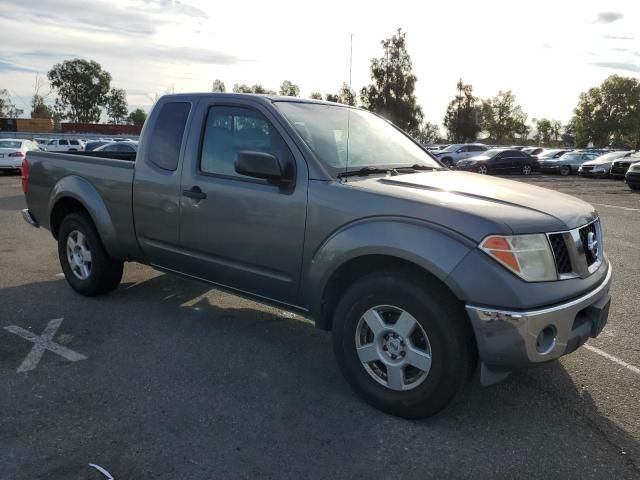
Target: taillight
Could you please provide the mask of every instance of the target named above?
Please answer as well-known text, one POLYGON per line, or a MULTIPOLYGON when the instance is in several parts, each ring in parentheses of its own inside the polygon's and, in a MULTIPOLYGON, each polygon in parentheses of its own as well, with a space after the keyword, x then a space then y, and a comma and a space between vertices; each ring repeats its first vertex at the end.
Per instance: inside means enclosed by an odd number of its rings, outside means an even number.
POLYGON ((8 157, 23 157, 25 156, 23 152, 14 152, 9 154, 8 157))
POLYGON ((21 177, 22 189, 23 193, 27 194, 28 173, 28 164, 26 159, 25 157, 22 161, 21 168, 21 177))

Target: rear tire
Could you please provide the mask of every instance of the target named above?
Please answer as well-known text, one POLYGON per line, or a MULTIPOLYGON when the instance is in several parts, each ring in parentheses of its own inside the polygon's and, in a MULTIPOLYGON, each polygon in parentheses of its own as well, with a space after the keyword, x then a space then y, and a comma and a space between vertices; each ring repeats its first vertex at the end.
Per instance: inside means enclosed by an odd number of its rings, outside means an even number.
POLYGON ((418 276, 398 271, 387 271, 365 276, 352 285, 341 298, 336 309, 333 326, 333 344, 335 356, 343 374, 353 389, 369 404, 389 414, 412 419, 432 416, 448 405, 469 379, 475 366, 476 353, 467 318, 455 299, 443 287, 426 282, 418 276))
POLYGON ((85 296, 96 296, 105 294, 117 288, 123 275, 123 262, 111 258, 106 251, 92 221, 88 215, 81 213, 73 213, 66 216, 62 222, 58 234, 58 251, 60 263, 66 279, 70 286, 77 292, 85 296))

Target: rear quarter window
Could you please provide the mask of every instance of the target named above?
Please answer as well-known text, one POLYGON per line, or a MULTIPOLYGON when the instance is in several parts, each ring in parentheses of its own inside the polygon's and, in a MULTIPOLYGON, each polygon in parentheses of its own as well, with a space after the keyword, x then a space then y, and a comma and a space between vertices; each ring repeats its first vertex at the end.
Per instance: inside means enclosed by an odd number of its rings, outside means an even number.
POLYGON ((184 102, 168 102, 162 106, 148 140, 148 158, 150 162, 162 169, 171 171, 175 171, 177 167, 186 124, 190 109, 190 103, 184 102))

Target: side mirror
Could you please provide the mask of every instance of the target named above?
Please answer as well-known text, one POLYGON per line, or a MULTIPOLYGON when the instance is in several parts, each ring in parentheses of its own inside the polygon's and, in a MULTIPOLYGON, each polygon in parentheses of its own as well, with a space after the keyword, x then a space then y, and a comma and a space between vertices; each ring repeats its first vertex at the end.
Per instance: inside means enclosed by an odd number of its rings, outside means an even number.
POLYGON ((234 165, 235 171, 240 174, 256 178, 264 179, 274 183, 284 184, 288 184, 292 182, 292 175, 287 175, 283 167, 277 157, 268 153, 253 151, 241 151, 237 153, 234 165))

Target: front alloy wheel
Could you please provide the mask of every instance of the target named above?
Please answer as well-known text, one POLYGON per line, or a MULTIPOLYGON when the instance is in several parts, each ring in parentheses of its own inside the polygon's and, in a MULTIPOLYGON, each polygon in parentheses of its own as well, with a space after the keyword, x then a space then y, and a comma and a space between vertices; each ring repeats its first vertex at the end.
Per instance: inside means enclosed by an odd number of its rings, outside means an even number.
POLYGON ((529 164, 525 164, 524 166, 523 164, 521 171, 522 175, 529 175, 532 173, 532 169, 530 165, 529 164))
POLYGON ((400 391, 413 389, 420 385, 428 376, 431 366, 431 346, 426 332, 413 316, 399 307, 383 305, 373 307, 366 311, 360 319, 356 328, 355 344, 358 356, 363 365, 366 372, 377 382, 390 389, 400 391))
POLYGON ((480 165, 478 168, 478 173, 485 175, 488 174, 488 169, 486 165, 480 165))

